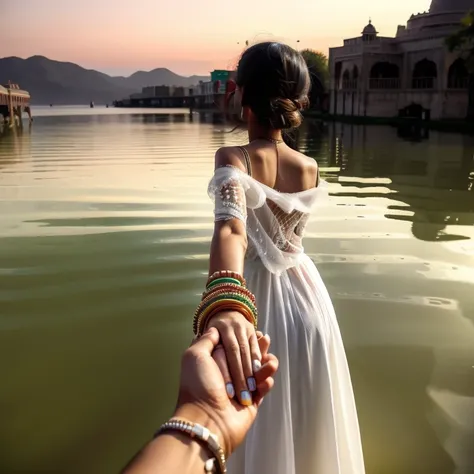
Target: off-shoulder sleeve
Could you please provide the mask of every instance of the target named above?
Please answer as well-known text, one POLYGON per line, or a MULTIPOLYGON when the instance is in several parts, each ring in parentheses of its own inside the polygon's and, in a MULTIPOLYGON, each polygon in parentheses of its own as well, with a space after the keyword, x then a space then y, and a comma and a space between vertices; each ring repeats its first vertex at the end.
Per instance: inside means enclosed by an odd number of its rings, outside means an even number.
POLYGON ((208 191, 209 195, 215 202, 215 221, 223 221, 237 218, 246 224, 247 216, 246 191, 248 185, 242 177, 242 173, 238 170, 229 166, 216 170, 215 174, 209 185, 208 191))

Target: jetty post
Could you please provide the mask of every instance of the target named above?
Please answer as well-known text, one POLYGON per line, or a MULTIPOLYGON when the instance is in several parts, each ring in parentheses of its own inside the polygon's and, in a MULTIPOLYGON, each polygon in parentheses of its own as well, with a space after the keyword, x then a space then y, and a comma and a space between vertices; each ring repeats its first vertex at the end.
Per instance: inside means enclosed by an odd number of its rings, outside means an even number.
POLYGON ((15 125, 15 117, 13 103, 13 99, 12 95, 11 90, 12 89, 8 88, 8 104, 10 116, 10 125, 9 123, 10 128, 13 128, 15 125))

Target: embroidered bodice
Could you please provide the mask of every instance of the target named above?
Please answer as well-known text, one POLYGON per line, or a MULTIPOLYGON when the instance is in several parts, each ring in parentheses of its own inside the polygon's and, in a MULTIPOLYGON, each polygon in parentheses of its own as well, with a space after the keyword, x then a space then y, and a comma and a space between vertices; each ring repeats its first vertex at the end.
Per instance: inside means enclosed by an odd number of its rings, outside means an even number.
POLYGON ((302 241, 311 209, 317 200, 326 194, 326 183, 322 180, 318 187, 298 193, 281 193, 259 182, 239 169, 231 166, 217 169, 209 185, 208 191, 211 198, 215 200, 215 221, 237 218, 246 224, 248 243, 246 259, 253 260, 260 259, 265 266, 273 273, 279 273, 298 264, 298 260, 304 252, 302 241))

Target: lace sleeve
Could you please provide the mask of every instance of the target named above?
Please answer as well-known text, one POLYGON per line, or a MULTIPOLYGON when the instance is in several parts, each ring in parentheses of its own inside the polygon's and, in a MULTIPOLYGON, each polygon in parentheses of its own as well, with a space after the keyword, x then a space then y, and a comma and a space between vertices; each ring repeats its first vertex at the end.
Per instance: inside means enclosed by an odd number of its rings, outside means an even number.
POLYGON ((209 189, 209 193, 215 201, 215 221, 224 221, 236 218, 245 223, 247 219, 246 196, 244 186, 238 174, 229 170, 225 179, 214 179, 209 189))

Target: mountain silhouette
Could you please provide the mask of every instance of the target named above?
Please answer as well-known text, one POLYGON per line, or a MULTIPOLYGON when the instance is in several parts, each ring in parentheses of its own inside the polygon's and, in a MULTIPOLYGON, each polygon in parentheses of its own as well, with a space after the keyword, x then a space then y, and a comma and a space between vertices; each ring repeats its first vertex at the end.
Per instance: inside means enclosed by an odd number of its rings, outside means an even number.
POLYGON ((23 59, 16 57, 8 57, 0 59, 0 84, 5 84, 9 81, 19 84, 21 88, 29 91, 31 95, 33 104, 87 104, 91 101, 98 103, 110 103, 114 100, 124 98, 135 92, 140 92, 142 87, 150 85, 171 85, 188 87, 210 78, 203 76, 196 76, 186 77, 178 75, 165 68, 159 68, 148 72, 144 71, 139 71, 128 77, 113 77, 97 71, 83 68, 77 64, 52 60, 42 56, 33 56, 27 59, 23 59))
POLYGON ((158 68, 150 71, 138 71, 128 77, 111 77, 115 84, 124 87, 133 88, 140 91, 142 87, 156 85, 169 85, 187 87, 196 85, 201 81, 209 81, 211 77, 197 76, 196 75, 189 77, 180 76, 166 68, 158 68))

